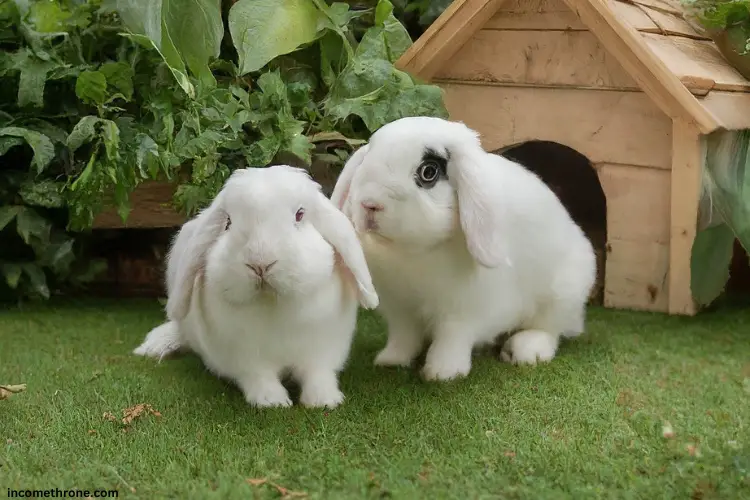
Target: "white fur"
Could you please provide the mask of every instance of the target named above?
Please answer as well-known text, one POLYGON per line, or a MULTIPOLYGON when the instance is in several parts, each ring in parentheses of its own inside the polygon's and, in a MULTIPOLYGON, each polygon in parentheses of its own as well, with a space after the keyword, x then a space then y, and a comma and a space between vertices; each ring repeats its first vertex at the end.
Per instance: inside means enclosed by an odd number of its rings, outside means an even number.
POLYGON ((534 173, 500 156, 484 152, 476 133, 462 124, 436 118, 418 117, 400 119, 381 128, 346 164, 331 198, 352 220, 358 231, 380 300, 380 310, 389 325, 388 343, 374 361, 380 365, 409 365, 420 352, 425 341, 431 341, 422 375, 431 380, 448 380, 470 373, 472 347, 493 341, 499 334, 517 332, 507 343, 504 358, 509 362, 534 364, 554 358, 560 335, 577 336, 584 331, 585 306, 597 272, 593 247, 551 190, 534 173), (446 159, 447 177, 428 189, 417 186, 414 175, 427 149, 446 159), (375 228, 367 225, 363 204, 379 204, 383 209, 375 214, 375 228))
POLYGON ((338 373, 345 366, 356 324, 357 297, 366 308, 377 307, 378 301, 364 257, 351 222, 320 192, 320 188, 304 171, 287 166, 235 171, 211 205, 183 227, 176 237, 168 258, 167 277, 167 322, 153 329, 134 353, 159 358, 182 347, 195 351, 211 372, 236 381, 249 403, 258 407, 292 405, 281 379, 289 374, 301 384, 301 404, 308 406, 337 406, 345 399, 338 387, 338 373), (275 261, 261 279, 249 266, 265 266, 275 261), (295 214, 304 209, 303 219, 297 223, 295 214))

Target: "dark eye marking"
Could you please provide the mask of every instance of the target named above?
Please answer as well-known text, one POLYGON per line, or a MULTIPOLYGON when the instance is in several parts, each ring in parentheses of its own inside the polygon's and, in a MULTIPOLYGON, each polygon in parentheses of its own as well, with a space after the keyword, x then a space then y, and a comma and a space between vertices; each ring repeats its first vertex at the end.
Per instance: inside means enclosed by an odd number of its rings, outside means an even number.
POLYGON ((420 164, 417 169, 414 176, 415 182, 420 188, 429 189, 433 187, 439 180, 448 178, 447 173, 447 164, 448 158, 442 154, 428 148, 424 152, 420 164))
POLYGON ((226 230, 225 231, 229 229, 231 225, 231 219, 228 215, 227 218, 224 230, 226 230))

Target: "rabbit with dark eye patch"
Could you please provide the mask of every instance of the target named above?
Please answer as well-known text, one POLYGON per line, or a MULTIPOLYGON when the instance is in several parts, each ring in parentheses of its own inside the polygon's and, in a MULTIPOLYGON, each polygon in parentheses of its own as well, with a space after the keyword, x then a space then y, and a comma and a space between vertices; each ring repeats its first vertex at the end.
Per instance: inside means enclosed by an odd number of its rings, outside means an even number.
POLYGON ((584 331, 585 307, 597 273, 594 248, 552 191, 536 175, 508 159, 484 151, 476 132, 460 123, 425 116, 399 119, 382 127, 346 163, 331 198, 353 222, 358 232, 380 301, 379 310, 388 323, 388 343, 375 359, 377 365, 410 365, 429 340, 423 375, 430 380, 447 380, 469 374, 473 347, 494 341, 500 334, 514 332, 503 348, 503 358, 508 362, 533 364, 554 358, 560 336, 575 337, 584 331))
POLYGON ((351 222, 322 193, 319 187, 304 170, 282 165, 235 171, 211 205, 181 228, 169 252, 167 270, 167 322, 153 329, 134 353, 158 358, 183 348, 196 352, 211 372, 236 381, 249 404, 257 406, 290 406, 291 401, 281 381, 282 375, 289 374, 301 384, 300 402, 304 405, 335 407, 345 398, 338 386, 338 374, 347 360, 356 324, 358 302, 365 308, 376 308, 378 301, 362 250, 351 222))

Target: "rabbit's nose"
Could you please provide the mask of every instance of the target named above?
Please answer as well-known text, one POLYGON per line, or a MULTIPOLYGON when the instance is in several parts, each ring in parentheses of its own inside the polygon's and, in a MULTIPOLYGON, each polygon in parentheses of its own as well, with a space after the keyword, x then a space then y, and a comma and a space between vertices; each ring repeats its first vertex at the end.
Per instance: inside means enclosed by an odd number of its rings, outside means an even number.
POLYGON ((361 204, 364 209, 368 212, 372 213, 379 212, 384 210, 384 206, 381 204, 369 201, 363 201, 361 204))
POLYGON ((274 261, 266 265, 254 264, 246 264, 246 266, 254 272, 257 276, 262 278, 266 272, 267 273, 273 265, 277 263, 277 261, 274 261))

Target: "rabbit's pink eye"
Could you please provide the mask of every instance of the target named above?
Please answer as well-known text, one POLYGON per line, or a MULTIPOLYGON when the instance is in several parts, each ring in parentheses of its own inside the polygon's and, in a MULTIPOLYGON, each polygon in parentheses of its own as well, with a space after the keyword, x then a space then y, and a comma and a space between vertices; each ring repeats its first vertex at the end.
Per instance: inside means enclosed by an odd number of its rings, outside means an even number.
POLYGON ((300 222, 302 219, 304 215, 304 209, 300 208, 296 213, 295 219, 296 217, 296 222, 300 222))

